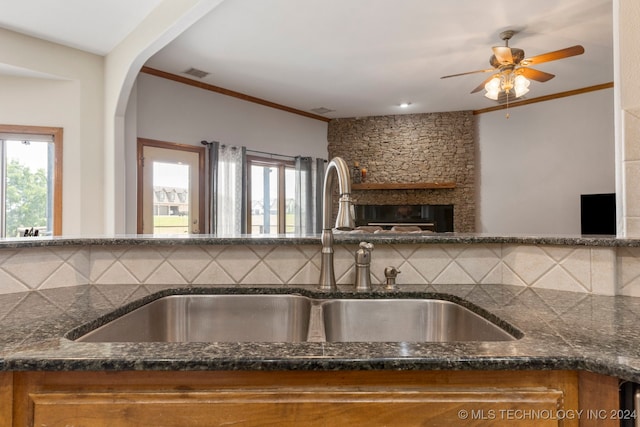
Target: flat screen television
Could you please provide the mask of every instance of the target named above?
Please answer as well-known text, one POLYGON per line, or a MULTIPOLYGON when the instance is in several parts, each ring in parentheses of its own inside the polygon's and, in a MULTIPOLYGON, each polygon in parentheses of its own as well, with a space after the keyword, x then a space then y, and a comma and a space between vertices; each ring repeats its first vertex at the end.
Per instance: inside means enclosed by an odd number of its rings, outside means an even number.
POLYGON ((607 193, 603 194, 585 194, 581 195, 581 233, 587 235, 616 235, 616 212, 615 193, 607 193))

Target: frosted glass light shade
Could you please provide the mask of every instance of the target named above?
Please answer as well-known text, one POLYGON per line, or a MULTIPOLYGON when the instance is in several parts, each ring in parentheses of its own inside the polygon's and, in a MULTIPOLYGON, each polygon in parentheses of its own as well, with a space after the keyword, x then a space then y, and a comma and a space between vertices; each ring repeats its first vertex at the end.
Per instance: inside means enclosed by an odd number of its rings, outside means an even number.
POLYGON ((485 85, 485 91, 486 89, 485 97, 486 97, 493 100, 497 100, 501 87, 501 83, 500 78, 496 77, 494 77, 486 84, 485 85))
POLYGON ((523 76, 521 75, 517 75, 514 81, 514 87, 516 99, 524 95, 529 92, 528 88, 530 84, 530 81, 523 76))

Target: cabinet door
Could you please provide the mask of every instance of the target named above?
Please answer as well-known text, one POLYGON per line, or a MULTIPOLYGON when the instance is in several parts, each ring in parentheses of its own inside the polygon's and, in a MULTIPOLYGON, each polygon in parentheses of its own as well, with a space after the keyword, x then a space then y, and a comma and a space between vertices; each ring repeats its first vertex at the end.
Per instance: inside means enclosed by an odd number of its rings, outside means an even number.
MULTIPOLYGON (((579 407, 578 373, 567 371, 300 371, 164 371, 141 372, 16 372, 12 374, 13 411, 13 426, 86 427, 159 426, 167 427, 232 425, 249 426, 443 426, 552 426, 575 427, 589 424, 593 420, 575 419, 557 419, 558 411, 577 411, 579 407)), ((602 401, 603 389, 618 390, 615 381, 605 387, 600 375, 592 381, 599 391, 581 402, 595 408, 617 407, 616 402, 602 401)))
POLYGON ((0 427, 11 427, 13 424, 12 418, 13 406, 12 402, 13 400, 13 374, 10 372, 0 372, 0 427))
POLYGON ((93 427, 158 426, 170 427, 231 425, 254 426, 440 426, 463 425, 467 426, 508 423, 509 427, 536 426, 558 426, 555 414, 562 405, 563 393, 559 390, 539 388, 475 388, 471 389, 379 388, 350 388, 330 389, 305 387, 297 388, 246 390, 223 390, 200 392, 147 392, 51 393, 34 393, 30 395, 33 407, 33 425, 49 427, 75 425, 89 425, 93 427))

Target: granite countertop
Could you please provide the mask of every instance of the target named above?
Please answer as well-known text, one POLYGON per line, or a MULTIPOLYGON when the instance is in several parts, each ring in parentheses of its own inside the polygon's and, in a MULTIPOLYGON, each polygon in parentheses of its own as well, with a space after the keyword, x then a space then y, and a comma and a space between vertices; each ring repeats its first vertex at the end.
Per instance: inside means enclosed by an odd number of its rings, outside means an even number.
MULTIPOLYGON (((640 298, 618 296, 614 297, 500 285, 435 285, 415 287, 405 286, 402 293, 392 294, 376 291, 366 297, 429 297, 463 299, 491 313, 524 333, 522 339, 502 342, 400 343, 339 343, 317 342, 287 343, 101 343, 75 342, 63 337, 71 330, 123 306, 157 292, 175 293, 171 287, 149 289, 142 285, 87 285, 73 287, 0 295, 0 370, 369 370, 376 369, 409 370, 423 369, 430 370, 540 370, 555 369, 586 370, 640 382, 640 298)), ((208 288, 183 288, 188 293, 239 293, 253 292, 280 293, 291 292, 320 297, 363 297, 345 289, 335 294, 317 293, 311 288, 208 288)))
MULTIPOLYGON (((131 235, 96 236, 69 236, 6 238, 0 239, 0 249, 4 248, 8 249, 37 247, 76 246, 90 245, 106 246, 131 245, 135 246, 208 245, 292 245, 322 244, 320 234, 296 235, 243 235, 223 236, 202 234, 194 235, 145 235, 133 234, 131 235)), ((363 240, 379 244, 467 244, 472 243, 495 244, 533 244, 618 247, 640 247, 640 239, 629 239, 612 236, 562 235, 497 235, 478 233, 434 233, 430 232, 368 233, 357 231, 344 232, 334 231, 335 243, 356 244, 363 240)))

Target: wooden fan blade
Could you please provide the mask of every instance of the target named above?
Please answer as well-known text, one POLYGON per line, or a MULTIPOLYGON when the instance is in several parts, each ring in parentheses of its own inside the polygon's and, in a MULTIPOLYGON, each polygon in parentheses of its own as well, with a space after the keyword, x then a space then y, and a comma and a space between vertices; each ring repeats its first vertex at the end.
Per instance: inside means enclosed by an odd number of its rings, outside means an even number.
POLYGON ((451 75, 449 75, 441 77, 441 79, 466 75, 480 73, 492 72, 496 70, 494 69, 486 69, 482 70, 479 70, 462 73, 451 75))
POLYGON ((526 78, 540 82, 545 82, 555 77, 555 75, 537 70, 529 68, 519 68, 516 73, 522 75, 526 78))
POLYGON ((546 53, 522 60, 520 64, 525 65, 538 64, 583 54, 585 49, 580 45, 576 45, 568 48, 546 53))
POLYGON ((513 57, 512 53, 511 48, 504 46, 492 47, 496 59, 501 65, 508 64, 513 64, 513 57))
POLYGON ((485 86, 495 75, 493 75, 489 77, 479 85, 473 90, 471 92, 472 94, 478 92, 482 90, 485 86))

